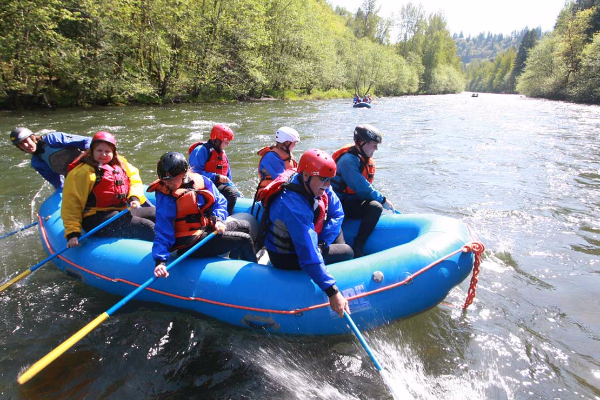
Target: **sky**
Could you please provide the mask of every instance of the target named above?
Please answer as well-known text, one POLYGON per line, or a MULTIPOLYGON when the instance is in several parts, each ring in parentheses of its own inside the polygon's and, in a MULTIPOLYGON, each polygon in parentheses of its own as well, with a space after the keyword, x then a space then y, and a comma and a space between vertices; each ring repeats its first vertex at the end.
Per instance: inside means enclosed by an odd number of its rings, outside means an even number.
MULTIPOLYGON (((448 29, 451 34, 463 32, 465 36, 475 36, 482 32, 496 34, 509 34, 515 31, 519 31, 527 27, 531 29, 541 26, 542 31, 549 31, 553 29, 557 16, 564 6, 565 0, 458 0, 378 0, 377 4, 382 8, 378 14, 382 17, 390 17, 393 13, 397 18, 402 5, 411 2, 416 5, 422 4, 426 16, 434 12, 442 11, 446 19, 448 29)), ((326 0, 334 7, 341 6, 354 13, 362 3, 362 0, 326 0)))

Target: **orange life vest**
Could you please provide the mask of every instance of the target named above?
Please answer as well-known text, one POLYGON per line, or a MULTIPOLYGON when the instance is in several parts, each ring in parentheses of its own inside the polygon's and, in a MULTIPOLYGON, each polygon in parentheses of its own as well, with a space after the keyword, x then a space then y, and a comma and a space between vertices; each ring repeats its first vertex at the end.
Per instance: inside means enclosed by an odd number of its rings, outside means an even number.
POLYGON ((224 150, 219 152, 216 150, 210 140, 207 142, 197 142, 191 145, 188 151, 188 154, 191 154, 196 147, 201 145, 206 147, 209 152, 209 157, 204 166, 204 171, 226 176, 228 175, 229 167, 228 159, 224 150))
MULTIPOLYGON (((285 189, 288 189, 298 193, 305 197, 309 202, 312 205, 314 201, 304 188, 297 184, 291 182, 297 173, 293 170, 290 169, 285 171, 265 187, 258 196, 258 200, 262 202, 262 204, 265 209, 263 213, 267 216, 273 199, 285 189)), ((313 222, 315 233, 320 234, 324 226, 328 208, 329 199, 326 193, 318 199, 318 205, 314 210, 313 222)))
POLYGON ((123 169, 116 165, 104 164, 95 168, 96 181, 88 197, 86 204, 86 208, 90 208, 125 207, 130 188, 130 182, 129 178, 123 169))
POLYGON ((258 185, 256 194, 254 195, 257 200, 260 193, 273 179, 266 170, 260 171, 260 164, 265 155, 271 152, 273 152, 279 156, 284 162, 285 170, 296 170, 298 164, 291 154, 280 148, 276 146, 271 146, 269 147, 265 147, 258 151, 257 153, 261 158, 258 165, 259 165, 258 174, 260 180, 258 185))
POLYGON ((202 235, 207 228, 214 230, 214 223, 211 218, 212 208, 215 202, 215 198, 212 192, 205 187, 204 180, 202 176, 196 173, 189 172, 187 176, 189 180, 183 183, 180 188, 172 191, 159 179, 150 184, 147 190, 149 192, 157 191, 176 199, 176 206, 177 208, 174 226, 175 234, 175 243, 169 251, 177 250, 189 247, 201 239, 202 235), (198 196, 204 197, 204 205, 198 206, 198 196))
MULTIPOLYGON (((376 170, 375 161, 371 158, 364 159, 366 158, 358 152, 359 151, 354 144, 348 144, 334 152, 332 156, 336 164, 344 154, 349 153, 358 157, 360 161, 359 170, 361 173, 370 184, 373 184, 375 174, 376 170)), ((336 192, 337 191, 349 194, 353 194, 356 192, 349 187, 342 179, 342 188, 336 188, 336 192)))

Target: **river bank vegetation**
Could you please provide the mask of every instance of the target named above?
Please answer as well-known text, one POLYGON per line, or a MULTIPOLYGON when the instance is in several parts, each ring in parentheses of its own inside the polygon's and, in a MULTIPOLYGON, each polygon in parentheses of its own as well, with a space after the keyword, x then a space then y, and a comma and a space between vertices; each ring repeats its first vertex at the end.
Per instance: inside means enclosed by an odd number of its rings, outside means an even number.
POLYGON ((316 99, 351 97, 354 93, 387 96, 456 93, 466 89, 479 92, 520 93, 528 96, 593 103, 600 103, 600 0, 576 0, 565 5, 552 32, 542 33, 540 29, 525 29, 507 36, 488 33, 466 38, 462 34, 450 36, 442 13, 427 14, 422 7, 410 3, 402 5, 395 18, 381 18, 376 0, 365 0, 354 14, 339 6, 334 9, 324 0, 110 0, 101 2, 90 0, 13 0, 0 3, 0 108, 59 107, 148 103, 227 101, 259 98, 316 99))
POLYGON ((527 30, 517 50, 512 47, 496 56, 494 60, 486 60, 473 62, 466 67, 467 90, 500 93, 520 93, 530 97, 535 97, 600 104, 600 0, 577 0, 566 4, 558 17, 553 31, 540 35, 539 30, 527 30))
POLYGON ((6 108, 45 106, 54 107, 140 103, 207 101, 272 97, 317 96, 351 96, 354 92, 386 95, 454 93, 464 90, 464 80, 455 46, 441 14, 425 15, 422 8, 411 5, 402 8, 404 21, 393 21, 379 17, 376 0, 364 0, 362 7, 353 15, 341 7, 334 10, 323 0, 109 0, 100 2, 91 0, 13 0, 0 4, 0 106, 6 108), (405 35, 398 44, 390 41, 390 26, 402 22, 405 35))

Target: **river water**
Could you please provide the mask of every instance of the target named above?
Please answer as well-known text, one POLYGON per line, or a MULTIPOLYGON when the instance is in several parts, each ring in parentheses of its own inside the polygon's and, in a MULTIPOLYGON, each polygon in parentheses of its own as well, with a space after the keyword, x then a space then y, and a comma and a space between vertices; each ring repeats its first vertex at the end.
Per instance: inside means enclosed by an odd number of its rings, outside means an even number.
MULTIPOLYGON (((296 153, 315 146, 331 152, 351 140, 354 125, 371 122, 384 132, 384 141, 375 157, 378 164, 376 183, 403 213, 439 213, 466 221, 486 247, 475 303, 465 313, 461 312, 469 281, 454 289, 444 303, 420 315, 366 333, 366 338, 398 387, 421 399, 600 399, 600 219, 600 107, 530 99, 519 96, 482 94, 476 99, 465 94, 379 99, 372 109, 353 109, 347 101, 285 102, 278 101, 220 105, 182 105, 0 113, 3 135, 17 125, 91 135, 100 129, 116 133, 120 153, 139 168, 146 184, 153 180, 156 161, 167 150, 185 151, 192 142, 205 138, 214 121, 231 124, 237 136, 227 150, 238 187, 249 197, 256 186, 257 149, 271 143, 276 128, 284 124, 295 127, 303 136, 296 153)), ((18 374, 120 299, 71 279, 49 264, 0 295, 0 399, 378 399, 391 397, 376 369, 352 335, 333 337, 285 337, 252 332, 197 315, 147 303, 131 302, 22 388, 15 382, 18 374)), ((7 144, 0 147, 3 170, 0 176, 0 234, 33 222, 36 208, 53 190, 30 168, 27 155, 7 144)), ((0 241, 0 281, 13 277, 46 257, 35 228, 0 241)))

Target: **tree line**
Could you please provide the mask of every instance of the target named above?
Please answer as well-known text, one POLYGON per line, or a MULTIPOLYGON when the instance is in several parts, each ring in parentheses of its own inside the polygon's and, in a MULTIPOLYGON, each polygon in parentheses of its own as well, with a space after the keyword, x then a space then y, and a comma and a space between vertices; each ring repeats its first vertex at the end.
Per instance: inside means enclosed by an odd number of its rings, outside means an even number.
MULTIPOLYGON (((510 35, 500 34, 492 34, 491 32, 481 33, 473 37, 469 36, 465 37, 463 33, 457 34, 456 33, 452 36, 456 43, 457 49, 457 53, 464 65, 468 65, 470 62, 494 59, 500 54, 511 48, 517 49, 525 35, 530 31, 527 27, 519 31, 513 31, 510 35)), ((535 29, 539 38, 542 34, 541 27, 535 29)))
POLYGON ((13 0, 0 3, 0 107, 13 108, 43 106, 52 107, 122 104, 133 102, 150 103, 227 100, 267 96, 286 98, 297 96, 349 96, 355 92, 383 95, 454 93, 464 90, 464 79, 454 44, 441 14, 425 15, 422 8, 411 4, 402 7, 399 20, 380 18, 376 0, 366 0, 355 14, 340 8, 334 10, 324 0, 106 0, 101 2, 90 0, 13 0), (389 37, 392 24, 400 24, 405 30, 394 44, 389 37))
POLYGON ((468 90, 501 93, 520 93, 527 96, 599 104, 600 97, 600 0, 576 0, 566 4, 559 14, 553 31, 541 35, 535 30, 526 32, 517 50, 511 48, 501 53, 493 60, 477 61, 468 65, 465 72, 468 90))

